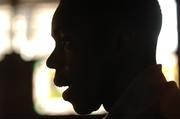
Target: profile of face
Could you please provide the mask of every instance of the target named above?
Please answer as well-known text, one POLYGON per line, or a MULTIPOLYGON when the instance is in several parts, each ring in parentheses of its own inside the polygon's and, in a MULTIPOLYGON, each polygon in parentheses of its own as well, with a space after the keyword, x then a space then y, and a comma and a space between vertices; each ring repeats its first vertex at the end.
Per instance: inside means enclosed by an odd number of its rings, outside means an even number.
MULTIPOLYGON (((62 3, 60 3, 53 17, 52 24, 52 36, 56 42, 56 46, 53 52, 50 56, 47 61, 47 65, 48 67, 56 69, 56 73, 55 75, 54 82, 58 87, 65 86, 69 87, 63 94, 63 98, 67 101, 71 102, 76 112, 82 114, 87 114, 98 109, 102 103, 107 111, 111 108, 115 100, 119 97, 120 91, 124 89, 129 84, 128 76, 130 76, 130 70, 133 69, 132 65, 135 67, 134 70, 136 71, 140 65, 138 64, 140 58, 142 59, 141 55, 137 55, 136 50, 139 49, 139 44, 136 40, 130 41, 127 33, 124 32, 127 26, 119 27, 117 34, 111 34, 112 36, 110 39, 123 39, 121 40, 114 40, 118 42, 112 43, 113 48, 109 47, 109 42, 108 40, 110 35, 107 35, 110 31, 105 28, 106 27, 103 23, 103 19, 98 19, 98 16, 84 15, 77 15, 71 14, 71 12, 64 7, 62 3), (114 48, 118 52, 117 57, 113 59, 112 53, 114 48), (122 83, 117 83, 117 79, 121 78, 122 83)), ((122 22, 118 21, 119 24, 124 23, 123 19, 122 22)), ((142 35, 141 31, 140 33, 135 33, 142 35)), ((138 52, 143 50, 140 49, 138 52)))
POLYGON ((67 101, 71 102, 76 112, 82 114, 86 114, 96 110, 100 107, 102 98, 101 86, 103 85, 100 77, 101 73, 100 70, 101 60, 100 55, 98 49, 98 44, 93 40, 96 34, 93 26, 89 22, 88 24, 87 18, 78 16, 80 17, 73 16, 69 17, 65 12, 62 16, 61 5, 59 5, 54 15, 52 23, 52 36, 56 42, 56 46, 53 52, 46 62, 48 67, 56 69, 56 75, 55 73, 54 83, 58 86, 66 86, 70 87, 63 93, 63 98, 67 101))

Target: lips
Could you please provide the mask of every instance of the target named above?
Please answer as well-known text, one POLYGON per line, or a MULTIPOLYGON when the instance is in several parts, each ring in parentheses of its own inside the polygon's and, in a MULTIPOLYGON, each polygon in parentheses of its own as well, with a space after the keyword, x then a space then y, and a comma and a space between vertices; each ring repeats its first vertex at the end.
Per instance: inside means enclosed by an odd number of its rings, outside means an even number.
POLYGON ((90 99, 89 100, 87 99, 81 98, 85 95, 79 96, 80 95, 76 93, 72 87, 69 87, 68 89, 64 91, 62 96, 64 100, 70 102, 73 106, 74 110, 79 114, 89 114, 93 111, 97 110, 100 106, 99 102, 98 104, 97 104, 90 99))
POLYGON ((66 101, 70 102, 73 106, 74 110, 79 114, 89 114, 93 111, 95 110, 93 109, 89 109, 89 105, 88 107, 87 104, 83 104, 81 101, 81 103, 77 100, 79 99, 76 99, 72 93, 72 89, 68 88, 68 89, 64 91, 63 95, 63 99, 66 101))
POLYGON ((69 100, 70 88, 69 88, 64 91, 62 96, 64 100, 69 101, 71 100, 69 100))
POLYGON ((68 83, 69 81, 68 82, 69 78, 68 80, 69 74, 68 76, 69 72, 63 69, 64 70, 56 70, 54 81, 54 83, 55 85, 60 87, 63 86, 67 86, 70 84, 68 83))
POLYGON ((70 102, 73 106, 75 111, 80 114, 88 114, 95 110, 99 107, 99 105, 92 103, 91 104, 91 99, 85 97, 87 96, 83 95, 82 95, 81 91, 84 92, 84 88, 80 87, 83 89, 80 90, 78 85, 77 87, 76 82, 74 85, 72 82, 72 80, 70 74, 73 74, 68 70, 62 70, 58 69, 60 70, 56 70, 55 78, 54 79, 54 83, 58 86, 60 87, 65 86, 69 86, 69 88, 68 88, 63 92, 62 96, 64 100, 70 102))

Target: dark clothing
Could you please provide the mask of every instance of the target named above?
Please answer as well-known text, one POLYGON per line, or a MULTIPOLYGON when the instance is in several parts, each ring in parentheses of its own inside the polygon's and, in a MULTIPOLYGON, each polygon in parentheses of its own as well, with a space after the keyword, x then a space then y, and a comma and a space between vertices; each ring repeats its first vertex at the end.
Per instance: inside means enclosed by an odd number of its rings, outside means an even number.
POLYGON ((137 75, 133 81, 128 87, 127 89, 119 98, 108 115, 106 115, 105 119, 113 119, 117 118, 121 119, 126 118, 131 118, 135 119, 142 118, 154 118, 171 119, 176 118, 180 119, 180 91, 175 82, 173 81, 167 82, 161 70, 161 65, 156 65, 158 66, 153 66, 148 68, 144 71, 137 75))

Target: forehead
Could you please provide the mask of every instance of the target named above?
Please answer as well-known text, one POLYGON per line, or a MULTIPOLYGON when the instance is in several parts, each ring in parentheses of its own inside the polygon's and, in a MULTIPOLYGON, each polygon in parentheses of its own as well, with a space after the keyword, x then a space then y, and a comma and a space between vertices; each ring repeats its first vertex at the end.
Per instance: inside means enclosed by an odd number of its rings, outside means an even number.
POLYGON ((61 4, 60 2, 53 16, 52 23, 51 31, 52 29, 51 33, 52 31, 52 36, 53 34, 53 33, 57 32, 61 29, 58 28, 61 28, 61 22, 60 24, 61 18, 62 13, 61 10, 62 12, 61 7, 62 9, 61 4))
POLYGON ((104 8, 103 6, 105 2, 98 2, 96 0, 96 2, 88 0, 61 0, 61 1, 54 15, 52 23, 52 30, 55 31, 56 29, 60 29, 62 30, 65 28, 71 28, 78 26, 79 28, 84 26, 82 25, 87 25, 91 24, 91 26, 95 24, 95 20, 99 19, 96 17, 102 17, 102 13, 104 14, 105 12, 103 8, 104 8), (103 5, 98 5, 101 3, 101 4, 103 3, 103 5))
POLYGON ((76 23, 84 23, 86 18, 86 21, 88 16, 89 15, 85 15, 75 14, 74 13, 73 9, 69 9, 62 7, 66 5, 61 5, 64 3, 60 3, 54 14, 52 21, 52 28, 54 29, 58 27, 59 29, 59 27, 63 27, 63 25, 66 25, 66 27, 76 25, 76 23))
POLYGON ((97 18, 95 17, 91 17, 91 15, 86 15, 74 14, 70 14, 64 10, 64 12, 61 5, 59 5, 53 17, 52 22, 52 36, 53 36, 57 33, 63 33, 64 35, 75 34, 81 33, 81 36, 83 36, 83 34, 87 34, 88 32, 90 33, 95 32, 95 28, 96 30, 98 26, 97 24, 97 21, 93 18, 97 18))

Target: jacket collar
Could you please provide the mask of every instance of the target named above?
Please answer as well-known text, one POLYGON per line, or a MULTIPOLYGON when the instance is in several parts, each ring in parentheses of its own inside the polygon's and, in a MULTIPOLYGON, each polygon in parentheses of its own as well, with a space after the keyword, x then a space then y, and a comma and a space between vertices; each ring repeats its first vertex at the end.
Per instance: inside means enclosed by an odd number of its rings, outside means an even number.
POLYGON ((128 87, 124 93, 120 96, 118 100, 113 107, 109 113, 105 118, 135 118, 142 114, 153 105, 159 99, 163 89, 163 85, 167 82, 161 70, 162 70, 162 66, 160 65, 154 65, 156 66, 151 66, 146 69, 137 75, 132 82, 128 87))

